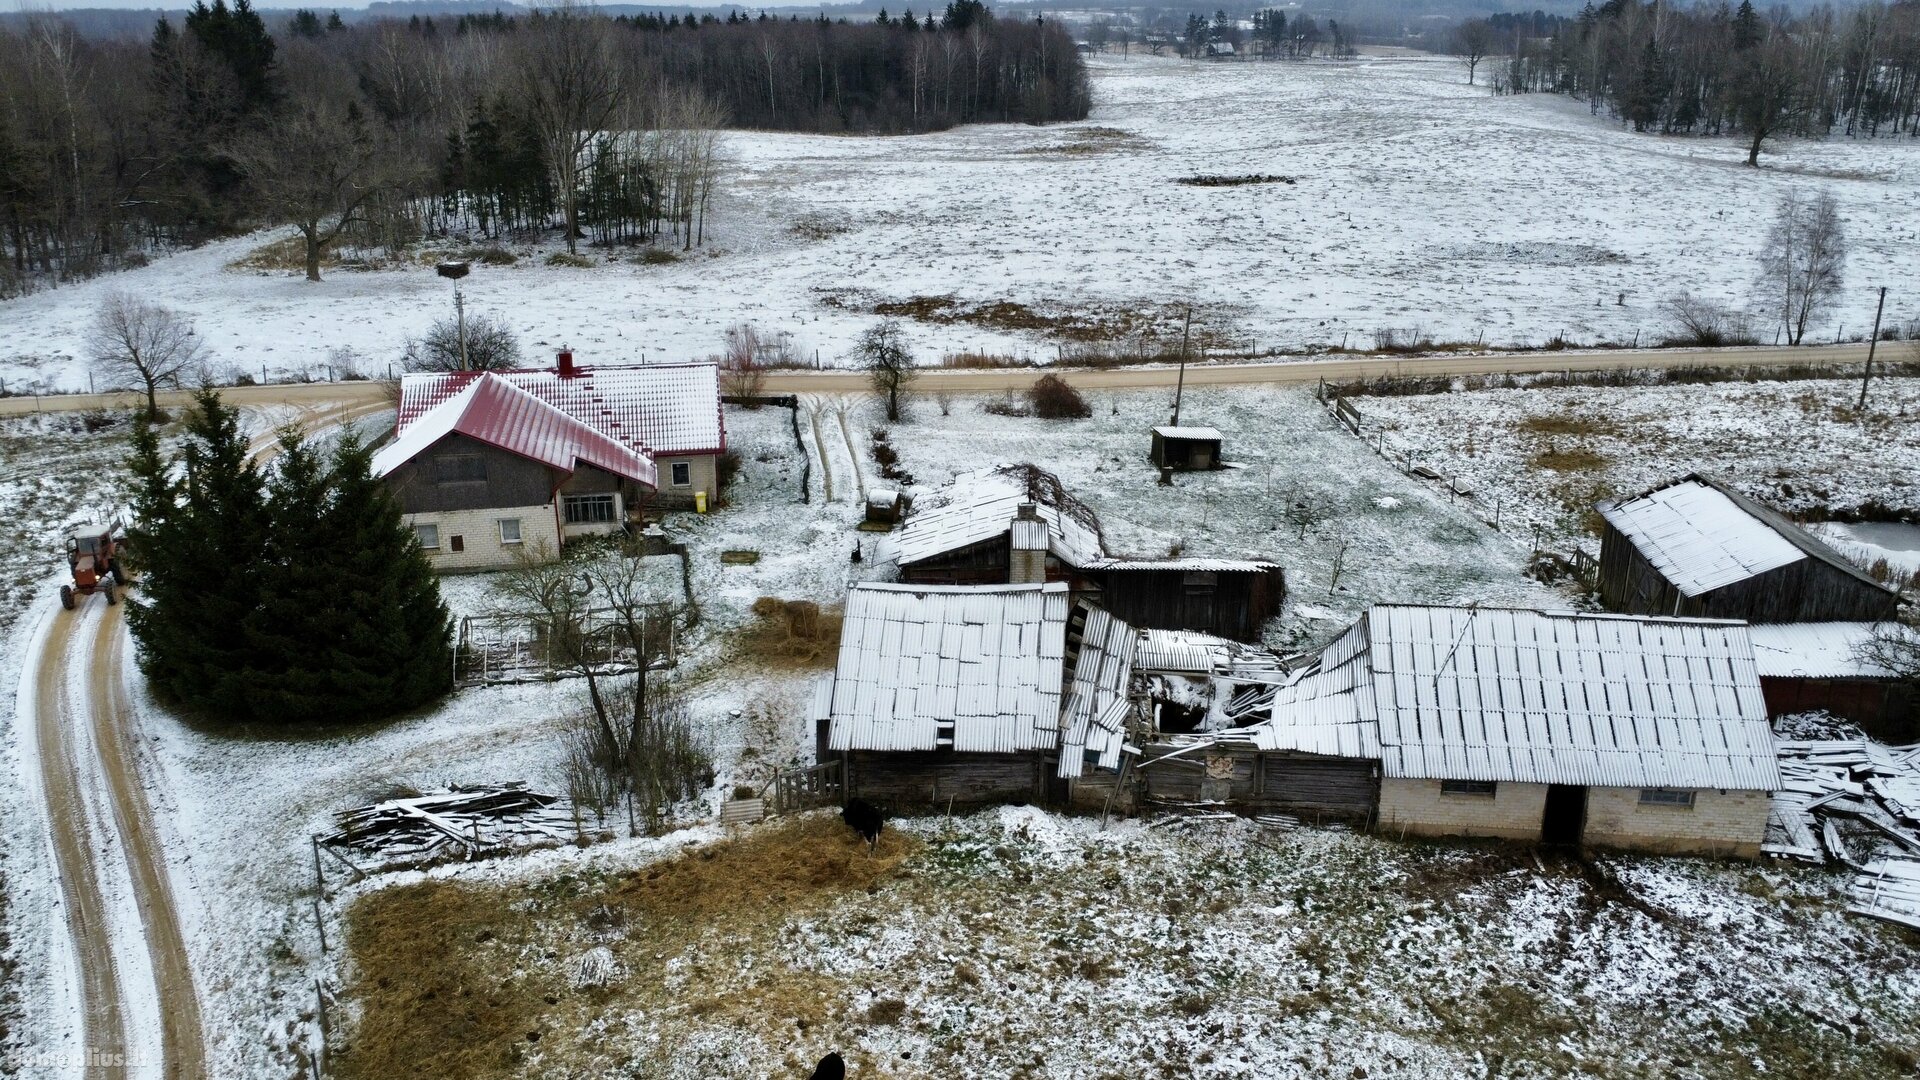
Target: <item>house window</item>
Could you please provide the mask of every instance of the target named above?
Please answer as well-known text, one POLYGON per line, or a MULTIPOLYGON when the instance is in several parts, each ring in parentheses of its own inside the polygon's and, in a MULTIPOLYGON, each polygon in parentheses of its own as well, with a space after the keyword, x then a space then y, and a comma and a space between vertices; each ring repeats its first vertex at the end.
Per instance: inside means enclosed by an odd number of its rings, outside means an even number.
POLYGON ((611 494, 594 494, 590 495, 568 495, 563 498, 564 521, 567 525, 616 522, 615 497, 611 494))
POLYGON ((449 537, 449 551, 453 553, 459 553, 464 551, 464 540, 462 535, 453 535, 449 537))
POLYGON ((1497 791, 1497 782, 1458 780, 1442 780, 1441 785, 1441 795, 1494 798, 1497 791))
POLYGON ((1696 792, 1689 790, 1680 790, 1656 788, 1648 788, 1640 790, 1639 803, 1644 806, 1662 806, 1680 808, 1693 808, 1696 792))
POLYGON ((434 479, 437 484, 485 483, 487 479, 486 463, 483 456, 472 454, 442 456, 434 459, 434 479))
POLYGON ((503 546, 522 543, 521 526, 521 519, 517 518, 498 519, 500 542, 503 546))
POLYGON ((422 524, 413 526, 421 548, 428 550, 437 550, 440 546, 437 526, 432 524, 422 524))
POLYGON ((690 486, 691 481, 690 470, 690 462, 672 462, 671 467, 671 485, 679 487, 690 486))

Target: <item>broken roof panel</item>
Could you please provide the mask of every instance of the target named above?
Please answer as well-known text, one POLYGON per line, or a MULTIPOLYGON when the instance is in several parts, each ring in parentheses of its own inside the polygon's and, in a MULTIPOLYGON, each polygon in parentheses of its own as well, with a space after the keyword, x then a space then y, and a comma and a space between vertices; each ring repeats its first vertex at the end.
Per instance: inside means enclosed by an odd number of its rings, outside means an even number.
POLYGON ((850 589, 830 704, 829 744, 833 750, 931 750, 941 746, 942 727, 950 727, 952 750, 966 752, 1013 752, 1058 747, 1065 629, 1068 607, 1066 585, 1055 584, 976 587, 861 584, 850 589))
POLYGON ((1058 775, 1064 778, 1079 777, 1089 764, 1111 771, 1119 767, 1129 706, 1128 695, 1137 637, 1132 627, 1096 606, 1084 605, 1086 616, 1082 629, 1082 640, 1068 688, 1067 703, 1060 720, 1063 731, 1058 775))
POLYGON ((459 434, 570 474, 583 462, 648 487, 656 487, 655 463, 644 449, 637 449, 588 425, 493 374, 483 372, 460 391, 429 410, 372 458, 373 475, 384 477, 450 435, 459 434))
POLYGON ((556 369, 524 369, 493 372, 414 373, 403 376, 397 433, 402 434, 431 409, 456 395, 487 373, 503 380, 635 449, 649 449, 656 455, 718 453, 726 447, 716 364, 709 363, 577 367, 564 374, 556 369))
MULTIPOLYGON (((946 496, 946 504, 915 513, 885 545, 897 565, 907 566, 1009 535, 1021 504, 1031 500, 1024 486, 990 469, 957 477, 946 496)), ((1105 556, 1097 533, 1086 524, 1043 503, 1036 505, 1036 515, 1046 527, 1048 551, 1068 565, 1078 567, 1105 556)))

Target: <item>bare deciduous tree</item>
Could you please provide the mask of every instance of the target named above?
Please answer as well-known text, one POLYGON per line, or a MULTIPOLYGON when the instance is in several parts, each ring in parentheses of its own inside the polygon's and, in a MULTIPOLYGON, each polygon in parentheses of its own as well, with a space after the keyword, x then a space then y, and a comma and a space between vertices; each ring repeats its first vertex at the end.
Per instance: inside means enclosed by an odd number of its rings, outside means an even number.
POLYGON ((765 383, 766 373, 761 358, 763 348, 759 334, 750 323, 741 323, 728 329, 725 333, 726 348, 720 367, 721 388, 725 395, 750 399, 759 396, 765 383))
POLYGON ((1863 664, 1893 673, 1895 677, 1909 681, 1920 681, 1920 628, 1902 622, 1887 622, 1877 625, 1869 636, 1856 650, 1856 658, 1863 664))
POLYGON ((537 133, 562 201, 565 232, 569 252, 578 252, 580 176, 592 147, 613 128, 626 99, 625 69, 611 39, 609 20, 566 0, 530 21, 519 37, 519 73, 524 105, 537 133))
POLYGON ((519 364, 521 356, 517 338, 505 320, 483 313, 465 316, 465 351, 461 347, 461 320, 454 318, 437 320, 419 342, 409 342, 403 363, 407 370, 444 372, 464 370, 487 371, 511 369, 519 364))
POLYGON ((1768 304, 1776 309, 1790 344, 1800 345, 1813 318, 1828 307, 1842 286, 1847 244, 1834 197, 1824 192, 1810 200, 1791 189, 1780 204, 1761 255, 1761 285, 1768 304))
POLYGON ((158 419, 157 387, 178 385, 181 377, 201 359, 204 350, 189 318, 167 308, 145 302, 123 291, 110 294, 99 306, 87 335, 87 344, 95 360, 110 374, 140 383, 146 394, 149 421, 158 419))
POLYGON ((1722 305, 1683 290, 1662 304, 1662 311, 1674 322, 1675 330, 1663 343, 1706 347, 1716 347, 1755 343, 1746 317, 1722 305))
POLYGON ((888 319, 870 328, 862 334, 856 349, 857 356, 868 373, 875 392, 886 401, 887 420, 898 423, 902 418, 901 397, 919 373, 899 321, 888 319))
POLYGON ((1485 19, 1472 19, 1456 28, 1454 42, 1456 49, 1468 63, 1470 85, 1474 83, 1477 66, 1485 57, 1495 42, 1496 32, 1485 19))
POLYGON ((329 104, 317 103, 290 108, 228 149, 230 155, 270 216, 295 225, 304 240, 306 280, 321 282, 320 260, 324 249, 356 222, 367 222, 369 204, 396 185, 397 169, 381 133, 368 123, 355 103, 342 108, 329 104))

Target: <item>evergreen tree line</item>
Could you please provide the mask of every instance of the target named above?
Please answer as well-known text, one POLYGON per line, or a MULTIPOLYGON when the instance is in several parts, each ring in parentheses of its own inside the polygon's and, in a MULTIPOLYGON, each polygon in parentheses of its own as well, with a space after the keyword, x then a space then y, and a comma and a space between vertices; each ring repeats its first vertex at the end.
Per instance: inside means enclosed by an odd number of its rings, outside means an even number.
POLYGON ((1355 42, 1337 20, 1328 19, 1324 28, 1305 12, 1296 12, 1290 17, 1285 10, 1263 8, 1253 12, 1251 33, 1243 31, 1235 18, 1222 9, 1216 11, 1210 20, 1201 12, 1190 12, 1178 38, 1178 51, 1185 57, 1205 56, 1209 45, 1230 47, 1235 55, 1246 54, 1263 59, 1308 59, 1318 52, 1335 59, 1349 58, 1356 54, 1355 42))
POLYGON ((188 245, 266 223, 296 224, 307 241, 308 276, 318 278, 321 254, 336 243, 389 248, 435 230, 516 233, 560 227, 570 244, 651 241, 664 232, 688 247, 700 241, 718 162, 714 132, 726 126, 817 132, 924 132, 968 122, 1037 122, 1084 118, 1090 101, 1084 67, 1069 37, 1055 24, 995 18, 978 0, 955 0, 944 10, 856 24, 819 18, 606 17, 569 4, 528 15, 346 22, 306 10, 268 21, 245 0, 199 0, 183 19, 160 18, 146 42, 84 36, 55 14, 20 18, 0 26, 0 295, 137 263, 156 247, 188 245))
POLYGON ((1608 0, 1570 20, 1512 19, 1462 27, 1462 41, 1490 29, 1499 37, 1493 86, 1502 93, 1546 92, 1570 94, 1631 124, 1635 130, 1666 133, 1741 134, 1749 141, 1749 162, 1756 163, 1762 142, 1773 135, 1826 136, 1837 132, 1852 136, 1920 135, 1920 0, 1865 3, 1839 11, 1824 6, 1795 16, 1783 7, 1764 17, 1746 0, 1735 9, 1724 2, 1687 8, 1635 0, 1608 0))
POLYGON ((134 435, 135 520, 128 537, 138 576, 128 613, 143 671, 158 698, 191 713, 227 722, 304 725, 377 719, 424 705, 450 690, 452 625, 428 562, 388 492, 370 473, 371 451, 349 436, 326 457, 302 443, 297 431, 282 432, 280 453, 269 476, 252 465, 236 411, 205 390, 187 416, 185 445, 169 460, 154 430, 143 422, 134 435))

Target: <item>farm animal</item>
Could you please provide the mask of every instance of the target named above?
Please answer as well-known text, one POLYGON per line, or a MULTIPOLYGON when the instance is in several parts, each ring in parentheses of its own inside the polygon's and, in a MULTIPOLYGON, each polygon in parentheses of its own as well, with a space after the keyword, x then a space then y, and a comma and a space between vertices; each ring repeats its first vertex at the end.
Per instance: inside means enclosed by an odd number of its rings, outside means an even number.
POLYGON ((843 808, 842 818, 850 828, 866 840, 870 846, 876 845, 883 828, 885 815, 879 808, 862 799, 855 798, 848 801, 843 808))
POLYGON ((846 1070, 844 1060, 838 1052, 830 1052, 818 1064, 812 1075, 812 1080, 845 1080, 846 1070))

